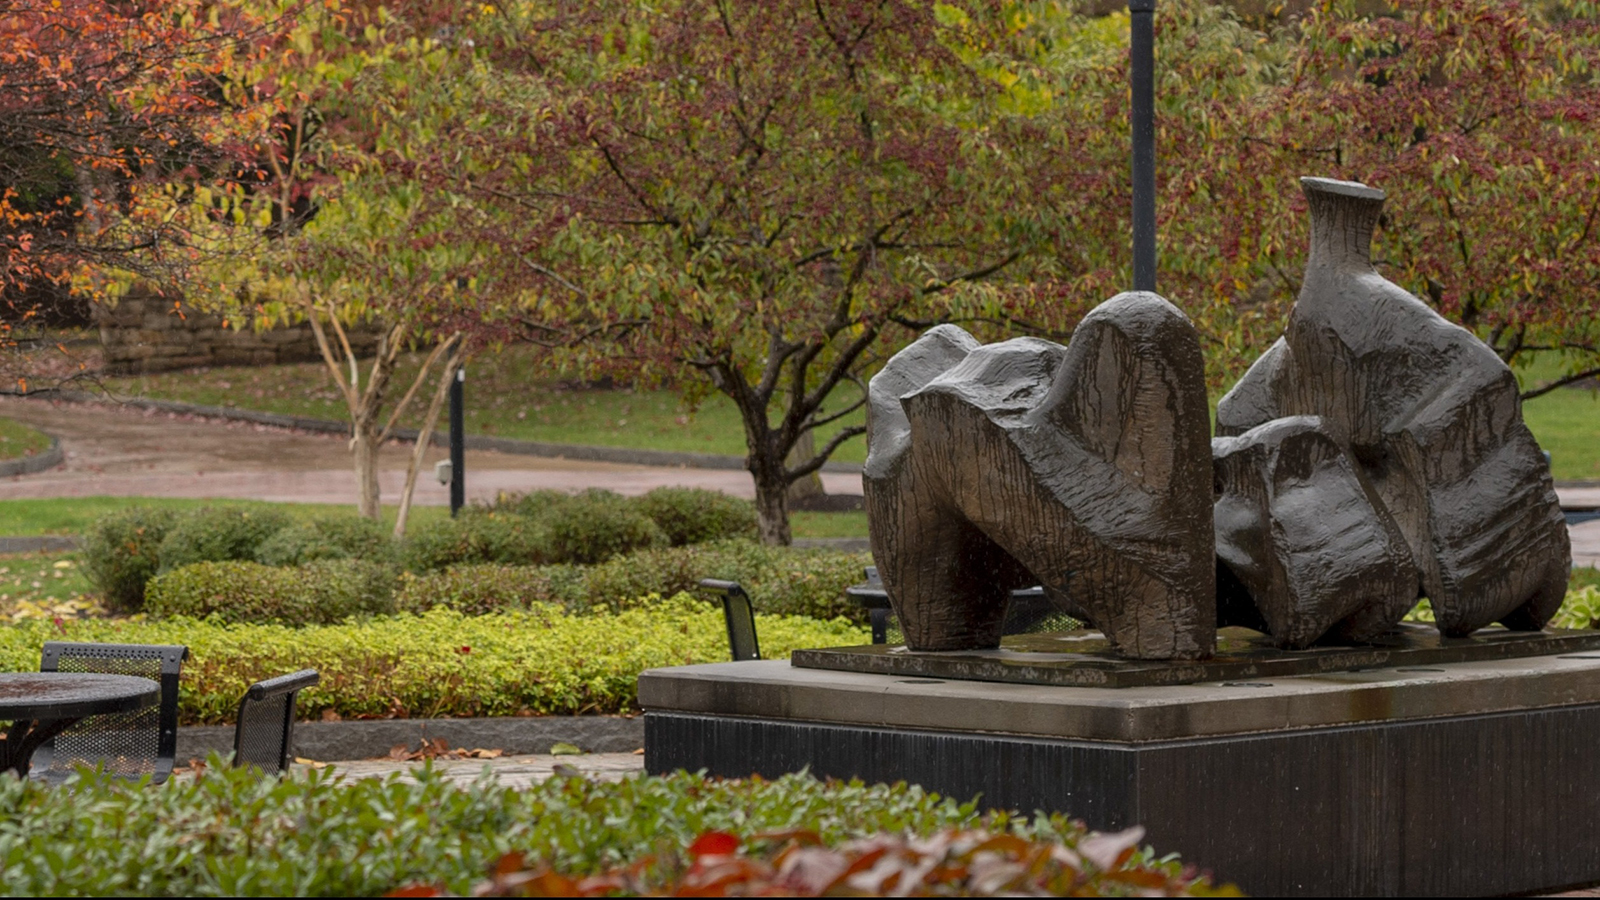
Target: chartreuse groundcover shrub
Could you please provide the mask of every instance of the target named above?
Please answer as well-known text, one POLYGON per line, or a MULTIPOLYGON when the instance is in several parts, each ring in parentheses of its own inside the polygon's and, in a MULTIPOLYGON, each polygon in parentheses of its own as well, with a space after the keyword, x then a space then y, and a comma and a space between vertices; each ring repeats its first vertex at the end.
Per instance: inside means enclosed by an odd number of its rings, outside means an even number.
MULTIPOLYGON (((253 681, 310 667, 320 671, 321 683, 300 693, 297 706, 301 717, 315 718, 328 709, 342 717, 448 717, 620 713, 637 709, 637 675, 648 668, 722 661, 729 659, 724 620, 719 607, 681 595, 613 613, 602 610, 575 616, 553 605, 473 617, 440 607, 418 615, 400 615, 297 628, 176 617, 157 620, 30 620, 0 629, 0 672, 37 670, 42 644, 47 640, 188 645, 191 653, 180 683, 179 715, 182 724, 231 724, 240 698, 253 681)), ((868 633, 846 621, 760 615, 757 620, 763 655, 779 659, 794 649, 867 643, 868 633)))
MULTIPOLYGON (((801 773, 774 780, 725 781, 686 774, 600 783, 560 775, 526 788, 502 788, 488 778, 458 789, 429 767, 414 770, 414 782, 394 777, 337 783, 337 768, 276 779, 213 764, 194 777, 175 778, 158 789, 87 775, 61 789, 0 775, 0 890, 9 895, 376 896, 405 886, 430 885, 465 896, 506 853, 521 853, 525 862, 573 874, 595 873, 650 858, 669 859, 707 832, 727 834, 755 848, 785 839, 760 836, 804 830, 828 847, 875 833, 926 835, 950 829, 982 829, 1060 844, 1087 859, 1095 856, 1090 835, 1066 818, 991 813, 911 787, 820 782, 801 773)), ((1118 856, 1117 871, 1177 877, 1182 865, 1145 849, 1118 856)), ((1133 893, 1133 885, 1108 880, 1090 893, 1133 893)))

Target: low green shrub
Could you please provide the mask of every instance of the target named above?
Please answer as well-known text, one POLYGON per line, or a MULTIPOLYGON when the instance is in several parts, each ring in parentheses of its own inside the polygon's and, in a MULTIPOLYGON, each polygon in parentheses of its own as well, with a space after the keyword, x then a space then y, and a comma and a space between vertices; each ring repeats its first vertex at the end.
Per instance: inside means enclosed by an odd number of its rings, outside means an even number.
POLYGON ((428 523, 411 530, 403 546, 402 558, 405 568, 414 572, 425 572, 457 565, 483 563, 498 563, 514 565, 534 565, 558 561, 552 554, 548 529, 543 522, 529 517, 492 509, 466 508, 457 517, 428 523))
POLYGON ((441 606, 469 613, 521 609, 536 603, 556 603, 575 613, 596 610, 618 611, 634 606, 639 597, 696 592, 701 578, 720 578, 738 581, 748 590, 757 611, 778 615, 798 615, 821 619, 842 617, 861 624, 867 620, 865 611, 845 598, 844 587, 859 582, 871 555, 818 549, 808 550, 765 546, 748 541, 736 540, 701 545, 645 550, 592 566, 559 565, 532 567, 484 565, 453 566, 444 571, 400 577, 396 607, 402 611, 417 612, 441 606))
MULTIPOLYGON (((0 883, 9 895, 270 896, 379 896, 407 884, 424 882, 466 897, 495 861, 510 852, 522 852, 527 863, 571 873, 596 873, 690 844, 699 833, 730 833, 757 850, 770 843, 757 836, 809 830, 830 848, 875 832, 924 836, 949 829, 981 828, 1076 847, 1089 834, 1064 815, 1026 817, 955 802, 913 786, 823 782, 801 774, 770 780, 724 780, 683 773, 602 783, 561 775, 527 787, 502 787, 488 779, 457 789, 432 766, 413 768, 411 775, 339 782, 338 768, 271 779, 214 764, 192 778, 176 778, 157 789, 107 778, 80 778, 67 790, 34 781, 0 777, 0 883)), ((1176 876, 1182 866, 1145 849, 1121 866, 1176 876)))
POLYGON ((256 550, 255 561, 272 566, 293 566, 319 559, 360 559, 375 563, 392 564, 396 559, 396 545, 388 529, 379 521, 355 516, 330 516, 295 524, 279 531, 264 541, 256 550))
POLYGON ((269 623, 296 626, 339 622, 353 615, 393 613, 394 572, 384 565, 356 559, 323 559, 295 567, 276 567, 248 561, 199 562, 156 576, 147 585, 146 611, 159 616, 214 617, 214 621, 236 623, 269 623))
POLYGON ((85 569, 91 582, 102 595, 108 608, 124 612, 137 612, 143 608, 146 582, 158 571, 160 561, 159 550, 169 530, 177 518, 176 513, 163 509, 135 506, 114 512, 97 520, 84 536, 83 548, 85 569))
POLYGON ((757 610, 778 615, 800 615, 826 619, 842 616, 865 623, 867 614, 844 595, 845 587, 862 581, 864 567, 872 564, 870 553, 766 546, 752 541, 736 540, 639 552, 592 568, 585 575, 586 602, 591 605, 615 605, 623 599, 655 592, 665 595, 679 591, 694 591, 702 578, 716 578, 737 581, 747 590, 757 610))
POLYGON ((439 606, 469 615, 528 609, 533 604, 554 602, 570 608, 583 608, 585 568, 568 565, 532 566, 507 566, 495 564, 473 564, 420 574, 404 573, 399 577, 394 606, 399 612, 420 613, 439 606))
POLYGON ((608 491, 591 490, 580 493, 567 502, 556 506, 541 519, 547 527, 551 562, 594 564, 639 550, 667 544, 667 536, 657 524, 625 498, 608 491))
POLYGON ((757 518, 752 503, 717 491, 696 488, 662 487, 653 490, 634 500, 636 507, 660 527, 673 547, 734 538, 755 538, 757 534, 757 518))
POLYGON ((228 506, 200 508, 179 518, 167 532, 159 549, 160 561, 159 572, 167 572, 198 562, 238 560, 253 560, 264 542, 292 523, 287 513, 274 509, 250 509, 228 506))
POLYGON ((576 495, 568 492, 551 489, 539 489, 527 493, 507 492, 500 492, 493 503, 487 507, 491 511, 535 518, 544 518, 573 501, 576 495))
MULTIPOLYGON (((455 717, 628 712, 636 708, 637 675, 648 668, 728 660, 729 656, 722 612, 703 601, 681 596, 612 614, 571 615, 554 606, 538 606, 533 611, 470 616, 439 607, 417 616, 401 615, 299 628, 174 617, 160 620, 31 620, 0 627, 0 671, 36 671, 42 645, 46 640, 187 645, 192 653, 181 680, 179 711, 183 724, 231 724, 242 692, 254 681, 308 667, 321 671, 322 683, 299 694, 300 713, 314 719, 327 710, 343 717, 455 717)), ((760 615, 757 622, 763 655, 777 660, 797 648, 865 644, 867 632, 846 622, 760 615)))

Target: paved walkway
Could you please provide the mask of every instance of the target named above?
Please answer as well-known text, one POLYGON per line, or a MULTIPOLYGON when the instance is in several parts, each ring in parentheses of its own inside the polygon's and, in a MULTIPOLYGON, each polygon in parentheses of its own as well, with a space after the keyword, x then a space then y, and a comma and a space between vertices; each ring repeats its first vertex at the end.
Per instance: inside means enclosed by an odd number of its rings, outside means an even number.
MULTIPOLYGON (((433 761, 434 768, 455 784, 466 786, 488 770, 501 786, 519 788, 546 780, 560 768, 594 780, 617 781, 629 775, 643 773, 644 755, 632 753, 601 753, 568 756, 530 755, 503 757, 491 760, 471 759, 442 759, 433 761)), ((410 772, 422 764, 383 759, 327 763, 330 769, 347 778, 376 778, 400 772, 410 781, 410 772)))
MULTIPOLYGON (((43 473, 0 479, 0 499, 41 498, 104 495, 244 499, 290 502, 354 503, 357 489, 344 437, 246 423, 121 408, 109 405, 0 398, 0 415, 22 421, 60 437, 66 454, 65 464, 43 473)), ((749 499, 755 495, 749 474, 741 471, 643 466, 525 456, 488 451, 466 452, 468 500, 492 500, 498 493, 542 489, 578 490, 595 486, 633 495, 668 485, 709 488, 749 499)), ((397 502, 412 447, 392 443, 380 451, 380 493, 387 502, 397 502)), ((444 448, 429 448, 413 501, 419 505, 448 505, 448 490, 432 477, 432 462, 445 457, 444 448)), ((1574 562, 1579 565, 1600 566, 1600 519, 1572 528, 1574 562)), ((1564 506, 1600 508, 1599 486, 1560 489, 1564 506)), ((852 474, 824 473, 822 477, 829 494, 861 494, 860 477, 852 474)))
MULTIPOLYGON (((0 499, 88 496, 156 496, 354 504, 357 493, 346 438, 254 424, 127 409, 106 405, 0 398, 0 415, 21 421, 60 437, 67 458, 64 465, 45 472, 0 480, 0 499)), ((703 487, 753 499, 754 484, 746 471, 624 465, 468 450, 466 456, 467 500, 491 500, 502 491, 605 488, 625 494, 639 494, 661 486, 703 487)), ((380 451, 380 492, 385 502, 398 502, 412 446, 391 443, 380 451)), ((419 505, 449 505, 448 489, 433 478, 432 464, 448 455, 444 448, 432 447, 426 456, 413 501, 419 505)), ((861 494, 860 477, 852 474, 823 473, 824 487, 830 493, 861 494)))

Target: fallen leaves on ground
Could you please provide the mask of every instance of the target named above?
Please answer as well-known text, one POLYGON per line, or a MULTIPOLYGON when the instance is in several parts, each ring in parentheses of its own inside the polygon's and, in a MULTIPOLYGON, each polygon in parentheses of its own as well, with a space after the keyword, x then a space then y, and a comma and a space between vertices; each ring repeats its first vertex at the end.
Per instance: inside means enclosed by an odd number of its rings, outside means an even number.
POLYGON ((504 749, 464 748, 452 748, 444 738, 424 739, 417 750, 411 750, 407 744, 394 745, 389 752, 389 758, 398 761, 417 761, 439 759, 495 759, 504 755, 504 749))

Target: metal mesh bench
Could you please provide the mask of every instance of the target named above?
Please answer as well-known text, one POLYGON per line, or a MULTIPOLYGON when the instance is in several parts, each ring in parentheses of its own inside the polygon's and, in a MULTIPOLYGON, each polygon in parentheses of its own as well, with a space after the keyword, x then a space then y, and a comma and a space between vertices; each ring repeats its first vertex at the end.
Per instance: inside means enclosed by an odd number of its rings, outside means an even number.
POLYGON ((234 766, 257 766, 268 774, 277 774, 287 770, 290 758, 292 732, 295 719, 295 702, 298 691, 319 683, 320 675, 315 669, 307 669, 259 682, 250 686, 240 704, 234 742, 234 766))
POLYGON ((64 730, 34 754, 33 776, 55 781, 65 779, 77 764, 100 765, 118 777, 135 779, 148 774, 154 783, 161 783, 171 775, 176 750, 179 677, 188 649, 180 645, 137 645, 49 642, 43 646, 40 672, 116 674, 148 678, 160 684, 160 703, 130 712, 87 716, 64 730))
POLYGON ((761 659, 752 604, 747 593, 738 582, 715 579, 702 579, 699 583, 700 587, 719 596, 723 606, 731 656, 734 661, 761 659))

